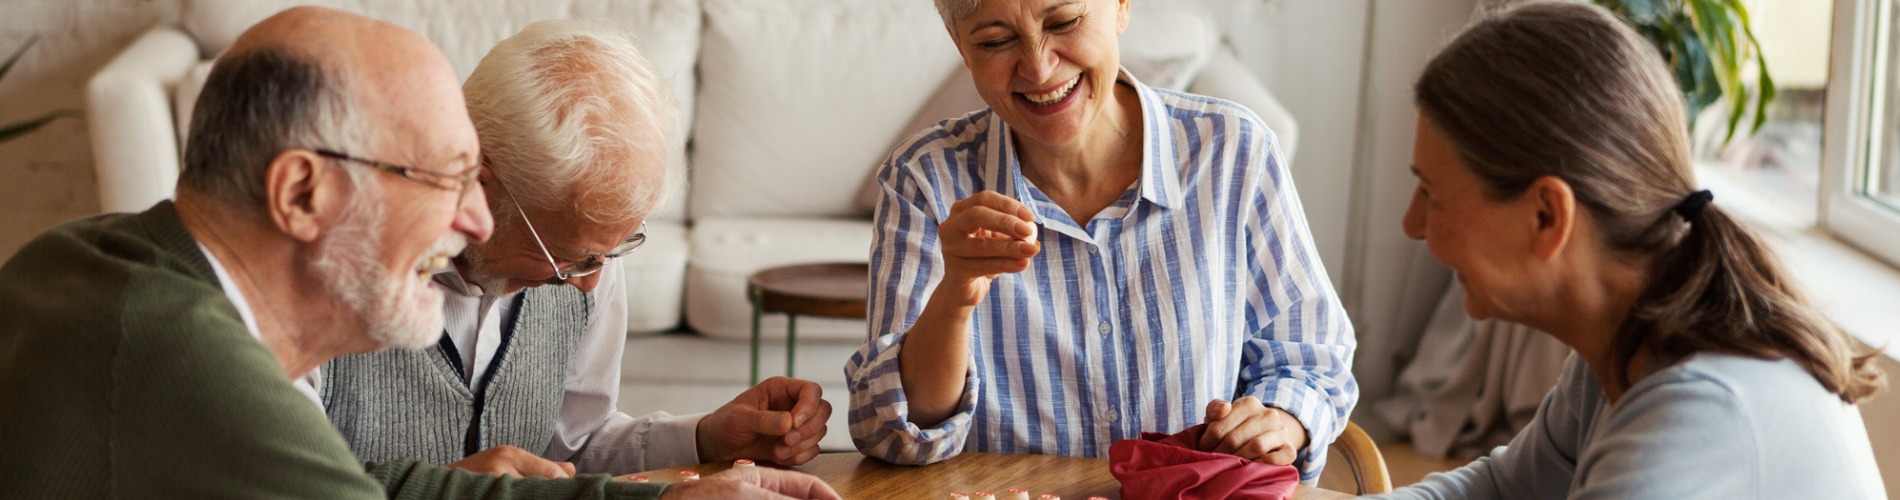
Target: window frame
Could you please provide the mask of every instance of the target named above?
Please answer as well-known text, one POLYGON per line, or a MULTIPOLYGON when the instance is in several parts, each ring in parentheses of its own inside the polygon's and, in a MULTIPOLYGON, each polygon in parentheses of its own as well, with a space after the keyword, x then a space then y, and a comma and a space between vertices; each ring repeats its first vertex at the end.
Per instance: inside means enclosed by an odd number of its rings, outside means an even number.
POLYGON ((1818 217, 1819 225, 1833 236, 1892 265, 1900 266, 1900 210, 1867 195, 1870 169, 1880 167, 1882 143, 1878 140, 1883 127, 1900 127, 1900 123, 1883 123, 1880 106, 1887 90, 1881 79, 1897 77, 1891 73, 1899 66, 1888 53, 1896 26, 1890 24, 1897 0, 1835 0, 1830 47, 1831 56, 1823 137, 1823 152, 1818 217))

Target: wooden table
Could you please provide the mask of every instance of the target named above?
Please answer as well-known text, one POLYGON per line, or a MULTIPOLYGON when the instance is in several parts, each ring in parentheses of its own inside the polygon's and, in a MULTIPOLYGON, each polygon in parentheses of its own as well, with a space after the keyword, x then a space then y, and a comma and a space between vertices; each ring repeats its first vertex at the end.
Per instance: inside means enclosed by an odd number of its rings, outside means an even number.
POLYGON ((774 267, 754 273, 748 278, 748 294, 753 306, 751 384, 759 383, 760 321, 763 314, 776 312, 787 314, 786 376, 793 376, 797 316, 801 315, 840 318, 864 319, 866 311, 869 269, 867 263, 822 263, 774 267))
MULTIPOLYGON (((846 499, 944 499, 952 492, 971 493, 982 489, 1001 495, 1010 487, 1028 488, 1032 498, 1053 492, 1065 500, 1084 500, 1092 496, 1119 499, 1120 483, 1110 474, 1106 459, 1044 455, 966 452, 945 461, 927 466, 904 466, 894 465, 856 453, 821 454, 812 461, 792 469, 812 474, 826 481, 846 499)), ((728 469, 732 466, 722 463, 686 466, 641 473, 656 482, 675 482, 680 471, 691 470, 707 476, 728 469)), ((1292 498, 1299 500, 1325 500, 1353 498, 1347 494, 1300 485, 1292 498)))

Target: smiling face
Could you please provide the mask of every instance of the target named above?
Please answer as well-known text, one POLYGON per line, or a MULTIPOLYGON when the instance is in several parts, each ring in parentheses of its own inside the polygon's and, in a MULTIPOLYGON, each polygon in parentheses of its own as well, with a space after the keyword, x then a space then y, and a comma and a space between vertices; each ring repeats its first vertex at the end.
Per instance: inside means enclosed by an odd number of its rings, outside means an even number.
MULTIPOLYGON (((340 253, 368 255, 375 263, 346 260, 336 272, 351 277, 338 279, 340 298, 368 324, 367 337, 379 345, 411 348, 425 346, 441 334, 441 296, 428 279, 467 244, 488 239, 492 225, 483 191, 472 183, 460 192, 421 183, 392 173, 377 172, 358 193, 372 199, 354 203, 335 235, 323 243, 321 253, 331 258, 340 253)), ((361 55, 363 64, 376 70, 362 72, 363 80, 355 81, 357 113, 367 113, 382 147, 358 154, 380 161, 448 175, 464 175, 478 168, 479 145, 453 72, 442 54, 424 39, 406 31, 385 30, 377 35, 390 37, 379 51, 361 55)))
POLYGON ((1049 145, 1067 144, 1108 121, 1109 109, 1117 104, 1113 92, 1119 69, 1118 36, 1127 28, 1128 0, 982 0, 974 13, 952 23, 952 37, 964 59, 980 96, 1018 135, 1049 145))
POLYGON ((1408 237, 1424 241, 1435 258, 1456 273, 1466 292, 1465 310, 1473 319, 1516 318, 1514 299, 1537 295, 1526 290, 1526 277, 1537 274, 1529 268, 1535 264, 1532 251, 1536 217, 1523 215, 1528 199, 1493 201, 1487 194, 1484 182, 1467 167, 1453 144, 1422 114, 1418 120, 1412 167, 1418 183, 1403 220, 1403 229, 1408 237))

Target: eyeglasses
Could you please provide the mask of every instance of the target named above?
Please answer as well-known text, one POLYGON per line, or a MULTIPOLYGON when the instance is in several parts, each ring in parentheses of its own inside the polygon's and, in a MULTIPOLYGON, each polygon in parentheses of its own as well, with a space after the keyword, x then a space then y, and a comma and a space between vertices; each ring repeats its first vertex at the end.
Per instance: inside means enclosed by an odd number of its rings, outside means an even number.
MULTIPOLYGON (((605 267, 607 261, 627 255, 642 246, 646 239, 647 225, 643 219, 640 230, 627 238, 606 253, 589 255, 578 263, 562 268, 553 257, 516 198, 512 195, 512 191, 503 186, 502 190, 516 207, 524 223, 537 245, 543 252, 558 279, 563 280, 590 275, 598 272, 605 267)), ((496 179, 497 185, 501 184, 498 175, 496 179)))
POLYGON ((407 167, 356 157, 330 149, 315 149, 311 150, 320 156, 343 161, 356 163, 397 174, 407 179, 433 187, 458 193, 458 204, 475 184, 480 168, 472 168, 466 173, 458 175, 445 174, 414 167, 407 167))

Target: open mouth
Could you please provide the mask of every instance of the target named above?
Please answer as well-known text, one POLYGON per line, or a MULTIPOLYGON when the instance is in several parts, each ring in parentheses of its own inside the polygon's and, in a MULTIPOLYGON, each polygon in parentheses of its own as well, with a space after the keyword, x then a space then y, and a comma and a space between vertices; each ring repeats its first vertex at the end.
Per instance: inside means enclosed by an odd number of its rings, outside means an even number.
POLYGON ((1078 74, 1062 85, 1046 93, 1017 93, 1030 103, 1037 106, 1045 107, 1057 105, 1072 96, 1081 79, 1082 75, 1078 74))
POLYGON ((431 276, 451 270, 453 257, 460 254, 466 246, 466 240, 453 234, 442 238, 420 258, 416 262, 413 269, 417 280, 425 283, 429 281, 431 276))

